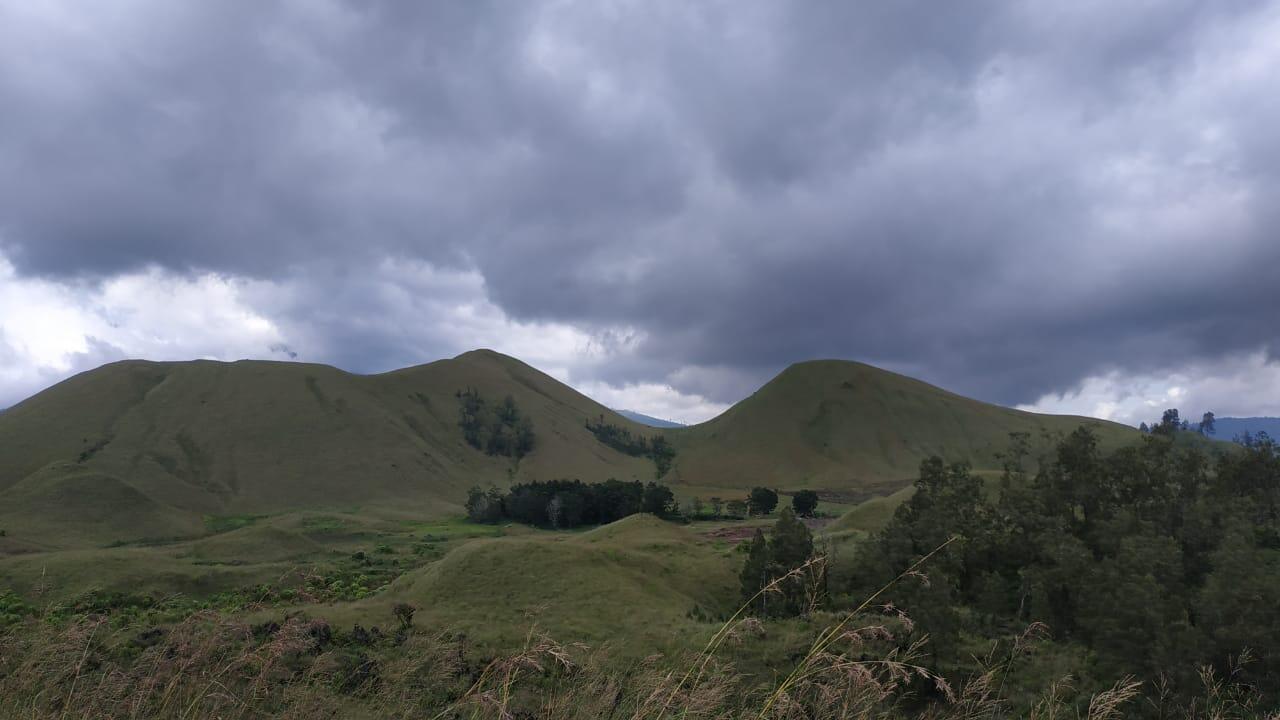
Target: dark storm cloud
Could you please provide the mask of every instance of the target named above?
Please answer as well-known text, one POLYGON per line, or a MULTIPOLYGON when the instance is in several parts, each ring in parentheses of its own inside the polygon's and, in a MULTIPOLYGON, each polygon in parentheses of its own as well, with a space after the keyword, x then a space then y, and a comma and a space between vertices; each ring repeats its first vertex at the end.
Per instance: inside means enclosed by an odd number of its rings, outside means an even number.
POLYGON ((600 376, 605 381, 669 380, 679 388, 727 401, 790 361, 830 355, 879 362, 991 400, 1019 403, 1107 369, 1145 369, 1280 345, 1277 221, 1280 196, 1280 96, 1272 76, 1280 14, 1275 3, 793 3, 236 3, 45 6, 0 2, 0 243, 19 272, 29 276, 108 275, 146 266, 296 280, 311 273, 313 298, 261 310, 324 329, 325 359, 362 371, 427 352, 386 308, 404 306, 373 291, 346 292, 330 271, 336 265, 371 274, 391 257, 480 272, 491 298, 513 319, 565 322, 587 330, 632 329, 643 339, 600 376))

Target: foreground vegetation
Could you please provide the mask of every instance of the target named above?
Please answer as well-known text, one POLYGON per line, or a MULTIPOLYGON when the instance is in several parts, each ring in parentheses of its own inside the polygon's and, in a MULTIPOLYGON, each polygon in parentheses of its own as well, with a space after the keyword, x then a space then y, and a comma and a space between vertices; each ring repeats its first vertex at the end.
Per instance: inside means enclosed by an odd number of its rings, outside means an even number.
MULTIPOLYGON (((621 668, 600 649, 562 644, 531 626, 517 650, 495 656, 478 654, 462 633, 423 630, 414 623, 415 607, 398 603, 388 618, 389 629, 353 627, 348 633, 304 614, 287 613, 278 620, 250 623, 213 612, 194 613, 179 623, 164 627, 113 623, 108 616, 89 614, 61 624, 27 621, 0 633, 0 718, 347 718, 351 717, 584 718, 930 718, 935 720, 1004 717, 1113 719, 1150 711, 1152 700, 1160 700, 1159 718, 1267 718, 1259 691, 1234 676, 1223 678, 1202 667, 1200 693, 1177 706, 1130 677, 1091 695, 1077 691, 1066 676, 1048 684, 1030 702, 1005 693, 1006 680, 1041 641, 1035 625, 1007 643, 994 643, 973 674, 955 684, 926 666, 927 643, 909 640, 914 625, 902 611, 872 612, 878 593, 848 611, 814 613, 818 629, 810 645, 768 681, 739 672, 730 660, 734 648, 767 634, 771 626, 747 616, 755 596, 719 627, 700 650, 673 657, 654 656, 621 668)), ((794 572, 761 589, 760 596, 775 592, 794 572)), ((918 573, 923 561, 903 575, 918 573)))
POLYGON ((1040 432, 1079 423, 985 406, 867 368, 832 362, 798 366, 715 423, 653 436, 510 359, 479 354, 372 379, 280 364, 123 364, 60 386, 0 419, 0 602, 0 717, 850 717, 1259 717, 1277 706, 1279 479, 1275 446, 1264 440, 1220 456, 1205 453, 1212 441, 1184 430, 1146 435, 1108 425, 1056 439, 1040 432), (459 517, 467 486, 503 488, 472 495, 476 524, 459 517), (977 471, 921 455, 942 452, 974 461, 977 471), (623 478, 611 485, 538 480, 553 477, 623 478), (1013 451, 1000 453, 1010 430, 1020 431, 1013 451), (904 413, 867 413, 887 403, 904 413))
POLYGON ((1276 617, 1280 569, 1274 565, 1280 452, 1266 437, 1215 458, 1156 436, 1135 448, 1106 455, 1086 428, 1066 438, 1033 474, 1018 437, 1002 478, 983 482, 962 466, 929 459, 910 494, 899 494, 887 518, 883 502, 853 511, 832 532, 815 534, 787 507, 771 525, 754 519, 755 539, 734 547, 701 539, 686 529, 642 513, 582 534, 528 529, 500 538, 501 528, 463 523, 456 527, 496 533, 463 541, 443 555, 415 552, 412 561, 392 542, 352 554, 342 563, 376 586, 359 596, 336 573, 292 590, 269 585, 195 604, 102 594, 40 608, 13 594, 0 597, 0 718, 424 717, 429 718, 877 718, 885 720, 972 718, 1277 718, 1276 617), (541 597, 555 606, 532 609, 541 597))
POLYGON ((853 595, 879 588, 954 536, 956 541, 930 563, 930 583, 896 583, 884 597, 909 611, 930 639, 928 667, 948 676, 972 667, 973 639, 1011 635, 1028 626, 1040 627, 1081 685, 1094 688, 1116 677, 1133 676, 1160 690, 1162 703, 1185 703, 1200 690, 1204 668, 1249 685, 1270 708, 1280 704, 1280 448, 1265 436, 1211 457, 1195 448, 1155 434, 1140 445, 1105 454, 1086 426, 1064 439, 1034 474, 1027 469, 1026 439, 1017 436, 998 485, 988 488, 963 465, 945 465, 939 458, 924 462, 913 492, 883 529, 862 544, 846 582, 853 595))

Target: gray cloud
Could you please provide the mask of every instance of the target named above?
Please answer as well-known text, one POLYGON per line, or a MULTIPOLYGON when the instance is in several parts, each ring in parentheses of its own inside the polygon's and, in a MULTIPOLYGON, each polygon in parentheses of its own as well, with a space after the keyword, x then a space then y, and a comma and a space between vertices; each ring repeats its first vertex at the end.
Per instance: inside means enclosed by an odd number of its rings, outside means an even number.
POLYGON ((732 400, 788 362, 818 356, 863 358, 995 401, 1024 403, 1109 370, 1148 371, 1280 346, 1277 217, 1280 206, 1280 99, 1270 70, 1279 59, 1280 7, 1275 2, 1061 3, 706 3, 320 3, 297 6, 244 2, 73 7, 0 1, 0 249, 26 278, 107 277, 151 266, 289 282, 310 292, 263 299, 253 307, 308 339, 288 343, 304 356, 367 371, 420 360, 445 345, 404 329, 423 310, 408 279, 373 288, 334 271, 380 278, 387 262, 420 262, 482 275, 488 296, 515 321, 564 323, 603 340, 635 333, 617 361, 592 367, 592 378, 614 383, 658 380, 718 401, 732 400))

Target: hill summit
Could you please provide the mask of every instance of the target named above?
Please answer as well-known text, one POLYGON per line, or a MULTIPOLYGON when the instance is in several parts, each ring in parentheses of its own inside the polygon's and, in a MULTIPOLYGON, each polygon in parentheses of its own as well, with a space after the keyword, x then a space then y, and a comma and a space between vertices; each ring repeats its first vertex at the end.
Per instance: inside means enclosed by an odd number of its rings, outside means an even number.
POLYGON ((676 466, 682 480, 702 484, 702 478, 713 477, 741 488, 761 484, 795 488, 806 487, 863 494, 867 491, 888 492, 913 478, 921 460, 932 455, 970 463, 981 472, 1000 468, 999 454, 1009 448, 1010 432, 1027 433, 1035 446, 1045 447, 1045 437, 1068 432, 1086 423, 1095 424, 1105 443, 1117 444, 1137 435, 1130 427, 1085 417, 1035 414, 969 399, 923 382, 862 363, 838 360, 818 360, 793 364, 752 395, 714 419, 674 435, 681 456, 676 466))
MULTIPOLYGON (((1012 431, 1040 436, 1069 431, 1089 419, 1038 415, 970 400, 921 382, 859 363, 829 360, 794 364, 744 401, 709 422, 685 428, 656 429, 634 422, 514 358, 481 349, 450 359, 378 375, 356 375, 323 365, 265 361, 117 362, 71 378, 0 414, 0 524, 49 547, 200 534, 208 517, 378 505, 430 514, 459 512, 468 487, 557 478, 655 480, 655 462, 609 439, 665 437, 677 450, 664 482, 728 495, 756 484, 786 489, 808 487, 845 495, 885 494, 909 482, 922 458, 935 454, 993 471, 1012 431), (478 440, 501 418, 532 430, 532 444, 516 457, 505 444, 478 440)), ((1138 435, 1126 426, 1098 423, 1109 443, 1138 435)))

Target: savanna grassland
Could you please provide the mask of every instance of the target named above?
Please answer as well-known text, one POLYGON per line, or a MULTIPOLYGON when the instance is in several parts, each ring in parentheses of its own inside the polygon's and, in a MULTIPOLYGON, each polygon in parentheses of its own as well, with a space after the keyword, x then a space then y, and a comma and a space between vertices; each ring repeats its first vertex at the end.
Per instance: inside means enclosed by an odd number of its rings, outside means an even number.
POLYGON ((0 717, 621 717, 1261 717, 1275 704, 1279 573, 1273 536, 1280 479, 1274 445, 1232 446, 1174 430, 1146 436, 1122 426, 1025 413, 976 402, 865 365, 827 361, 796 365, 720 418, 692 428, 658 430, 635 424, 522 363, 494 353, 478 352, 382 376, 355 376, 322 366, 281 363, 121 363, 79 376, 0 414, 0 710, 0 717), (662 492, 598 522, 591 519, 604 487, 662 492), (820 502, 802 520, 789 508, 808 489, 820 502), (775 487, 777 507, 761 505, 756 491, 775 487))

